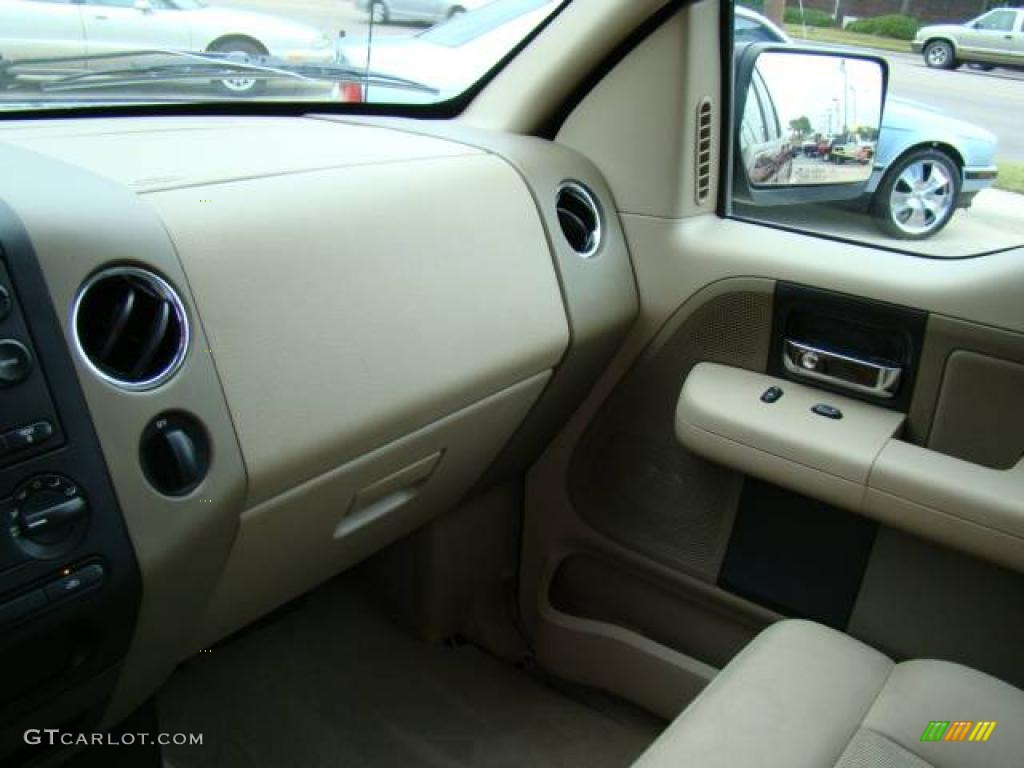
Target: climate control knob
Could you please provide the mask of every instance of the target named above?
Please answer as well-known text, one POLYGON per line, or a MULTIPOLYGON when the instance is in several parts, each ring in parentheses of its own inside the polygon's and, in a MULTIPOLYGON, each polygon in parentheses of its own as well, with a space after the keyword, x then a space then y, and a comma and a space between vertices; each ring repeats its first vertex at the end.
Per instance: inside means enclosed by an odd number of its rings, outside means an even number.
POLYGON ((16 544, 30 556, 40 559, 50 559, 60 557, 74 548, 84 533, 88 523, 88 505, 79 487, 71 480, 58 474, 36 476, 23 483, 14 494, 14 506, 11 523, 11 533, 16 544))

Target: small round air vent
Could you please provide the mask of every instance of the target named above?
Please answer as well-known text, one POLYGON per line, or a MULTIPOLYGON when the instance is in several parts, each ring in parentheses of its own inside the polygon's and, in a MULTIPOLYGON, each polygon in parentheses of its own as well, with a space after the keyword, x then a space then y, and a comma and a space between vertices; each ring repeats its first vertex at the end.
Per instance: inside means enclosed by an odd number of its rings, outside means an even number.
POLYGON ((189 328, 182 301, 168 283, 153 273, 136 267, 120 266, 101 271, 88 280, 81 289, 73 310, 74 333, 81 355, 98 376, 119 387, 131 390, 151 389, 167 381, 179 369, 188 348, 189 328))
POLYGON ((589 258, 595 255, 601 245, 602 233, 600 210, 594 197, 584 186, 575 182, 567 182, 559 187, 556 199, 556 208, 560 226, 567 242, 574 251, 583 258, 589 258))

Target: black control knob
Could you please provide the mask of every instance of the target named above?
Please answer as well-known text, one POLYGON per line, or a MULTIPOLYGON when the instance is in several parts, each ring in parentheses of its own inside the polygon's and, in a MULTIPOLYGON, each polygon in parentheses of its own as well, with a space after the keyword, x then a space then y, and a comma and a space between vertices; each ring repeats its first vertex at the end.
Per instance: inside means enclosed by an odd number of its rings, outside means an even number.
POLYGON ((33 358, 27 347, 19 341, 12 339, 1 339, 0 344, 0 386, 17 384, 27 378, 31 372, 33 365, 33 358))
POLYGON ((151 421, 143 432, 140 448, 140 459, 144 473, 151 484, 161 493, 168 496, 184 496, 196 489, 207 475, 210 463, 210 443, 205 429, 197 419, 189 414, 177 411, 162 414, 151 421))
POLYGON ((88 518, 88 505, 79 487, 71 479, 58 475, 41 475, 32 478, 21 485, 15 493, 11 532, 17 545, 30 555, 40 559, 58 558, 75 547, 86 529, 88 518))

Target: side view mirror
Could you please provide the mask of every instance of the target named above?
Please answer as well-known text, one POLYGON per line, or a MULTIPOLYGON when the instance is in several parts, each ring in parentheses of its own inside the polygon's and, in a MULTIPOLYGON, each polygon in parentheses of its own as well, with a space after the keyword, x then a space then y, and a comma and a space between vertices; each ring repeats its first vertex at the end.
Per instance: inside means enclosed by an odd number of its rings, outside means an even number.
POLYGON ((872 172, 879 137, 888 75, 887 64, 882 58, 775 45, 748 45, 737 57, 735 99, 733 115, 733 177, 734 197, 751 205, 774 205, 854 199, 864 192, 872 172))
POLYGON ((134 0, 133 6, 135 10, 145 14, 152 13, 154 9, 150 0, 134 0))

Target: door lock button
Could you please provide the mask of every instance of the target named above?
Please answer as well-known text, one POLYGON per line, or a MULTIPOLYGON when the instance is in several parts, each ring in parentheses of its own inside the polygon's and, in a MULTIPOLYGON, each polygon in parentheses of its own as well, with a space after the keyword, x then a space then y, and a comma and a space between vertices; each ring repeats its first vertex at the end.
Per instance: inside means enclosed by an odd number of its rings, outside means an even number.
POLYGON ((840 409, 826 404, 817 404, 811 408, 813 413, 830 419, 837 420, 842 419, 843 415, 840 409))
POLYGON ((783 396, 784 392, 780 386, 771 386, 763 392, 760 398, 761 401, 767 404, 771 404, 776 402, 783 396))

